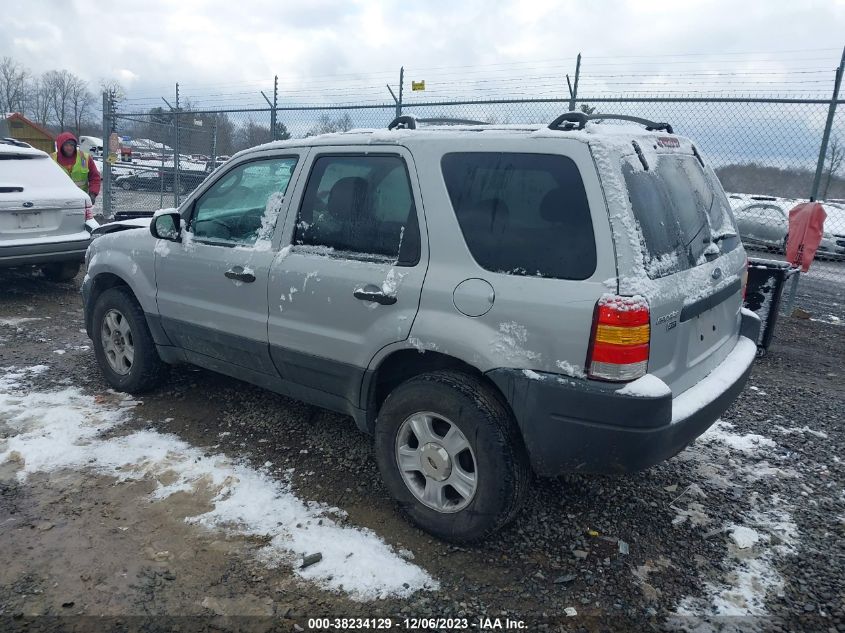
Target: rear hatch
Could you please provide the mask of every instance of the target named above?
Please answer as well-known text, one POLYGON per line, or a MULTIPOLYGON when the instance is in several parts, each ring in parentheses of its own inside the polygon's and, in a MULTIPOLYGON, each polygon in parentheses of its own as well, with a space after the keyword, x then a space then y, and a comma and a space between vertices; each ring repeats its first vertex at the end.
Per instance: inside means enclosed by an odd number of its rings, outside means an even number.
POLYGON ((17 245, 66 239, 73 240, 84 239, 86 204, 91 204, 87 196, 73 183, 65 172, 44 152, 31 148, 0 142, 0 245, 17 245))
POLYGON ((715 174, 688 140, 673 136, 648 135, 632 141, 630 151, 619 157, 622 183, 628 199, 627 219, 614 229, 617 249, 629 249, 629 257, 620 258, 618 290, 621 295, 643 295, 649 303, 651 332, 648 372, 662 379, 677 396, 709 374, 730 352, 738 340, 743 277, 746 260, 727 198, 715 174))

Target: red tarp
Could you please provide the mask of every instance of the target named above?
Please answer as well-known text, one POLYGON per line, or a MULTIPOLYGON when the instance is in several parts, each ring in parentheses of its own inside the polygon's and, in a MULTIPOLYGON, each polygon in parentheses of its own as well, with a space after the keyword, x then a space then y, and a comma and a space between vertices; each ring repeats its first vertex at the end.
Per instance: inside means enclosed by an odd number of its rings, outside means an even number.
POLYGON ((796 205, 789 213, 789 232, 786 247, 786 260, 794 266, 800 268, 802 272, 807 272, 812 262, 823 235, 823 227, 826 217, 826 213, 819 202, 809 202, 796 205))

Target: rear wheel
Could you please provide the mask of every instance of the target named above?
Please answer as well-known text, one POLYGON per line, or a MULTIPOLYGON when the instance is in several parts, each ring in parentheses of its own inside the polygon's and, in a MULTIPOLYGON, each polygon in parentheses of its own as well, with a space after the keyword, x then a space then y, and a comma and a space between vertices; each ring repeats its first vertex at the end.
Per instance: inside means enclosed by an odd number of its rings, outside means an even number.
POLYGON ((454 371, 439 371, 413 378, 400 385, 387 398, 377 418, 375 443, 377 460, 385 483, 406 514, 423 529, 444 540, 460 543, 479 540, 499 529, 514 518, 522 503, 530 480, 530 470, 524 447, 511 414, 491 387, 471 375, 454 371))
POLYGON ((59 262, 44 265, 41 269, 44 276, 51 281, 64 282, 74 279, 79 273, 81 266, 81 262, 59 262))
POLYGON ((140 393, 154 388, 164 376, 167 366, 159 358, 142 309, 127 287, 115 287, 104 291, 96 301, 92 317, 93 325, 93 343, 97 360, 104 377, 115 389, 131 393, 140 393))
POLYGON ((127 181, 123 181, 120 185, 121 189, 125 191, 128 191, 132 190, 132 186, 131 182, 127 181))

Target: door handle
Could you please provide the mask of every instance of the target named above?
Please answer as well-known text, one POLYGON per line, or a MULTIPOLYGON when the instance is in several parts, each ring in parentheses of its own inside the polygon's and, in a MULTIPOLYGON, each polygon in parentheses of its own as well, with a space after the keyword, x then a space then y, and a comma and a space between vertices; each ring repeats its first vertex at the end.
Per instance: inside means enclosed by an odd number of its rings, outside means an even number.
POLYGON ((388 295, 379 290, 374 286, 368 286, 367 289, 363 288, 359 288, 354 291, 353 296, 357 299, 364 301, 374 302, 383 305, 392 305, 397 302, 397 298, 394 296, 388 295), (371 291, 369 288, 373 288, 371 291))
POLYGON ((229 279, 246 283, 253 283, 256 279, 255 275, 250 271, 246 270, 240 266, 236 266, 226 271, 223 275, 229 279))

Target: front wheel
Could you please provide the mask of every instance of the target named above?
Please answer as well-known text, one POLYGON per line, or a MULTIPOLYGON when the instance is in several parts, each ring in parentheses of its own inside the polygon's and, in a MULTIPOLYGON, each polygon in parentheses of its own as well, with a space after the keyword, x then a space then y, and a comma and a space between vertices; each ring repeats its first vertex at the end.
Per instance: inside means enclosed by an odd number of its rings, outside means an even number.
POLYGON ((108 383, 117 390, 132 393, 140 393, 150 390, 160 382, 168 368, 159 358, 142 309, 129 289, 124 287, 114 287, 103 292, 96 301, 93 313, 93 343, 96 357, 101 370, 108 383))
POLYGON ((376 422, 375 445, 377 461, 385 483, 406 514, 423 529, 444 540, 459 543, 480 540, 502 527, 514 518, 522 503, 530 480, 530 470, 525 449, 511 414, 491 387, 472 375, 454 371, 438 371, 413 378, 398 386, 386 399, 376 422))

